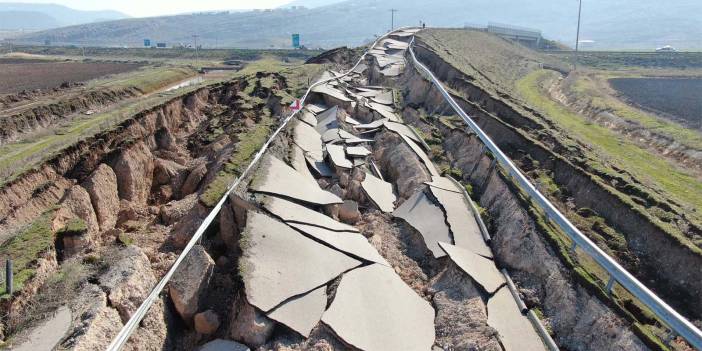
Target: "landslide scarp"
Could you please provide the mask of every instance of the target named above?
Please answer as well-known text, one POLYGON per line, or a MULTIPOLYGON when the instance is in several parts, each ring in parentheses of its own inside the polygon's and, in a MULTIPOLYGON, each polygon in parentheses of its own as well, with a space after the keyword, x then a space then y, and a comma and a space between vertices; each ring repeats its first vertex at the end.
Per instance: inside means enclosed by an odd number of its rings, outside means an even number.
MULTIPOLYGON (((157 105, 137 113, 103 132, 76 142, 37 167, 25 172, 1 188, 0 226, 5 234, 0 249, 1 258, 12 258, 15 264, 15 290, 11 297, 4 291, 0 305, 5 338, 18 336, 14 341, 21 342, 22 331, 35 324, 61 306, 71 306, 72 317, 60 347, 80 349, 104 348, 165 272, 208 212, 209 203, 203 194, 218 193, 218 183, 227 184, 235 177, 240 163, 244 163, 277 123, 279 114, 297 85, 289 81, 296 74, 263 71, 224 82, 187 90, 157 105)), ((144 322, 147 328, 126 347, 138 350, 148 344, 188 343, 177 336, 178 322, 172 318, 173 305, 158 301, 144 322)))
POLYGON ((420 59, 453 91, 459 103, 493 139, 503 151, 507 153, 563 213, 595 242, 678 309, 692 318, 700 318, 700 271, 688 268, 698 266, 702 260, 702 250, 692 242, 700 233, 699 219, 678 202, 660 189, 652 188, 642 180, 646 176, 617 166, 616 161, 597 154, 593 148, 572 136, 542 113, 530 107, 484 79, 468 75, 445 59, 446 55, 420 36, 415 51, 420 59))

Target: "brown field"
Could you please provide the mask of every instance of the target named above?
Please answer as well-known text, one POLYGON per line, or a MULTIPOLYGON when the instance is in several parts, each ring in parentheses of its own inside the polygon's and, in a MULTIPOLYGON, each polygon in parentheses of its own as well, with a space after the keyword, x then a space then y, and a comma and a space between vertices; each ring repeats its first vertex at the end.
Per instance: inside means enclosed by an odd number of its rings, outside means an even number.
POLYGON ((608 81, 626 100, 645 109, 660 112, 664 115, 672 115, 673 118, 692 128, 702 129, 702 101, 700 91, 702 87, 702 79, 684 78, 613 78, 608 81))
POLYGON ((69 61, 65 62, 19 59, 5 59, 0 61, 0 94, 10 94, 20 92, 24 90, 47 89, 52 89, 59 86, 65 82, 80 82, 111 74, 121 73, 137 69, 141 65, 137 64, 99 62, 81 62, 69 61))

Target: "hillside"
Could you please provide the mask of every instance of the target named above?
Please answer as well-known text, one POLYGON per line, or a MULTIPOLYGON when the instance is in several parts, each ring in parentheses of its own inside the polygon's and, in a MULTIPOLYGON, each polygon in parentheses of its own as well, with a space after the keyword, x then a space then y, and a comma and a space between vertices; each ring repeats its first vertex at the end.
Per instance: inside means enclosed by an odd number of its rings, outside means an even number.
POLYGON ((13 3, 9 2, 7 3, 0 3, 0 30, 32 30, 47 29, 73 25, 89 23, 108 20, 114 20, 127 18, 128 16, 122 13, 110 10, 100 11, 85 11, 73 9, 65 6, 54 4, 13 3))
POLYGON ((61 25, 57 19, 47 14, 35 11, 21 11, 12 10, 8 11, 0 11, 0 30, 35 30, 60 27, 61 25))
MULTIPOLYGON (((140 46, 143 38, 170 43, 191 43, 193 34, 199 35, 199 41, 205 46, 230 46, 256 48, 289 46, 291 33, 301 33, 303 45, 314 47, 331 47, 343 45, 359 45, 390 28, 390 8, 398 9, 395 18, 395 26, 416 25, 422 20, 432 27, 461 27, 467 23, 485 24, 491 21, 541 29, 546 37, 569 43, 574 42, 577 3, 566 6, 559 0, 541 0, 537 6, 532 2, 515 2, 511 0, 473 0, 469 2, 457 0, 444 0, 433 2, 430 6, 398 0, 349 0, 340 2, 303 0, 290 3, 307 7, 293 9, 289 7, 267 10, 130 19, 68 27, 25 35, 21 39, 28 43, 41 43, 46 39, 63 44, 82 44, 108 46, 140 46)), ((633 3, 629 0, 608 1, 598 0, 584 3, 581 39, 595 41, 587 47, 595 49, 650 49, 667 43, 681 49, 702 49, 702 19, 690 15, 702 12, 702 3, 691 0, 681 0, 672 4, 645 0, 633 3), (691 14, 682 19, 681 14, 691 14)))

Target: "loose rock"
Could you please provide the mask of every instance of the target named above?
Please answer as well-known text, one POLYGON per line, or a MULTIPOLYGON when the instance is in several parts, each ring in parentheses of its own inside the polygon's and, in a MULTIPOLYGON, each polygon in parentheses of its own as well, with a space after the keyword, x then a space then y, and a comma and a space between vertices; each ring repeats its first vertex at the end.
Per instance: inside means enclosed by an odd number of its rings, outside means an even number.
POLYGON ((209 283, 214 266, 214 262, 204 249, 203 247, 198 245, 194 247, 186 257, 173 276, 169 285, 169 294, 178 312, 183 320, 192 326, 193 317, 199 308, 199 298, 202 293, 209 283))
POLYGON ((138 248, 134 246, 130 246, 125 249, 120 251, 117 256, 111 259, 112 262, 109 269, 104 275, 100 277, 100 285, 103 290, 107 292, 107 297, 111 305, 119 312, 122 322, 126 323, 150 292, 156 284, 156 279, 151 268, 150 262, 147 256, 138 248))
POLYGON ((197 191, 198 187, 201 182, 205 177, 207 173, 207 166, 205 163, 201 163, 191 170, 183 185, 181 189, 181 195, 184 196, 191 194, 197 191))
POLYGON ((351 200, 345 200, 344 203, 339 206, 339 219, 343 222, 350 224, 353 224, 360 220, 361 216, 358 206, 358 202, 351 200))
POLYGON ((107 164, 100 164, 96 170, 90 175, 83 184, 90 197, 101 230, 113 229, 117 221, 117 216, 119 209, 119 199, 117 181, 114 171, 107 164))
POLYGON ((242 342, 254 349, 259 347, 264 344, 268 338, 272 335, 275 324, 275 322, 267 317, 261 312, 247 302, 244 296, 238 296, 233 307, 233 318, 230 324, 230 337, 235 340, 242 342))
POLYGON ((250 351, 250 349, 244 345, 230 340, 217 339, 212 341, 211 341, 204 345, 199 348, 198 351, 250 351))
POLYGON ((120 198, 132 202, 139 204, 145 204, 149 198, 153 176, 154 167, 152 154, 146 145, 142 142, 138 142, 127 149, 122 151, 116 160, 113 168, 117 177, 118 189, 120 198))
POLYGON ((220 326, 219 316, 211 310, 207 310, 207 311, 199 313, 194 316, 194 321, 195 329, 198 333, 207 335, 214 334, 220 326))
POLYGON ((198 198, 197 194, 192 194, 187 196, 181 200, 173 201, 161 207, 160 211, 161 221, 166 225, 170 225, 176 222, 185 216, 186 213, 192 209, 197 202, 198 198))
POLYGON ((61 203, 61 207, 56 213, 53 227, 57 230, 66 225, 70 219, 77 218, 83 220, 86 225, 88 235, 91 235, 99 231, 99 225, 88 192, 82 187, 78 185, 73 185, 66 193, 61 203))

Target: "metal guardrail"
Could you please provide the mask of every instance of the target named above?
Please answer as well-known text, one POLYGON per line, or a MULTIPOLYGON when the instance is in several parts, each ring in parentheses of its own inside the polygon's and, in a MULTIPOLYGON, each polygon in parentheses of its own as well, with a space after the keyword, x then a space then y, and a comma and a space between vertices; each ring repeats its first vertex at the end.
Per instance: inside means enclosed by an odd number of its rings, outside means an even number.
POLYGON ((485 146, 490 150, 501 167, 530 197, 545 213, 548 219, 559 226, 573 242, 573 246, 578 246, 608 272, 610 279, 609 288, 615 280, 649 308, 674 332, 681 336, 696 349, 702 350, 702 332, 688 320, 677 312, 609 256, 578 229, 540 192, 534 186, 492 140, 462 109, 429 69, 417 59, 413 50, 414 36, 409 44, 409 52, 416 67, 429 78, 450 105, 461 117, 471 130, 478 136, 485 146))
MULTIPOLYGON (((516 303, 521 314, 525 314, 537 332, 543 343, 550 351, 559 351, 558 347, 539 318, 537 317, 532 309, 527 308, 511 278, 507 270, 503 268, 500 270, 505 278, 507 287, 516 303)), ((478 225, 484 240, 488 245, 491 240, 490 236, 482 218, 481 217, 479 211, 463 185, 452 176, 450 175, 445 176, 460 189, 461 189, 464 197, 471 207, 472 213, 478 225)))
MULTIPOLYGON (((110 344, 107 349, 109 351, 118 351, 123 347, 165 287, 173 275, 196 244, 198 243, 205 231, 213 221, 219 212, 227 198, 232 192, 256 165, 276 137, 301 110, 296 110, 287 117, 285 119, 256 154, 245 170, 228 188, 226 192, 205 218, 174 263, 130 318, 110 344)), ((351 69, 339 76, 334 77, 316 82, 309 87, 301 99, 304 102, 314 87, 346 76, 351 73, 365 58, 368 50, 366 50, 351 69)), ((377 38, 369 48, 373 47, 381 40, 385 38, 395 31, 391 31, 377 38)))

